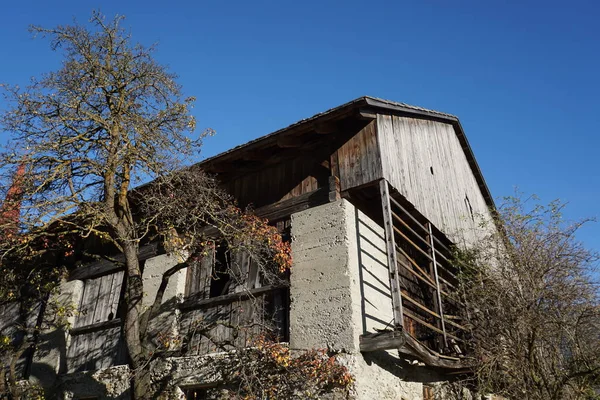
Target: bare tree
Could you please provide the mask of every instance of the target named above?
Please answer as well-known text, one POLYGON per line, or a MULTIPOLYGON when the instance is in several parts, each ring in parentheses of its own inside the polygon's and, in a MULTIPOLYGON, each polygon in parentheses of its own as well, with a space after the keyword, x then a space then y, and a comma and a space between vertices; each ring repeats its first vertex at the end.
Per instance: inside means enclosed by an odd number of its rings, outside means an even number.
MULTIPOLYGON (((32 32, 50 38, 53 49, 63 51, 64 59, 61 69, 46 74, 24 89, 4 85, 5 97, 12 107, 0 117, 0 122, 10 140, 0 158, 0 170, 4 177, 3 190, 8 192, 12 173, 18 166, 26 169, 21 176, 18 204, 20 219, 0 220, 0 231, 7 232, 0 240, 0 258, 3 272, 11 272, 18 265, 29 265, 49 287, 44 296, 56 289, 56 267, 71 267, 79 260, 102 257, 123 265, 126 275, 124 332, 131 368, 135 371, 146 367, 152 355, 145 343, 146 324, 160 304, 168 277, 202 255, 206 239, 215 235, 228 242, 230 247, 252 252, 255 260, 275 279, 280 269, 290 265, 289 250, 275 230, 249 212, 239 210, 232 199, 221 190, 215 180, 196 168, 181 168, 198 151, 202 140, 210 131, 191 137, 196 124, 190 112, 195 98, 184 98, 174 76, 152 58, 153 49, 133 43, 121 26, 122 16, 108 22, 99 12, 93 12, 89 27, 76 24, 53 28, 31 27, 32 32), (181 263, 165 273, 162 286, 150 312, 143 315, 142 300, 144 290, 139 259, 140 244, 159 239, 165 241, 166 248, 181 255, 181 263), (132 191, 134 186, 150 179, 153 183, 132 191), (116 254, 123 254, 123 263, 116 258, 116 254)), ((31 286, 31 281, 16 273, 12 283, 0 294, 10 296, 31 286)), ((143 387, 132 392, 142 398, 143 387)))
POLYGON ((511 399, 592 399, 600 383, 600 300, 597 276, 592 273, 598 262, 598 254, 586 248, 576 240, 575 234, 587 220, 574 223, 566 223, 560 214, 564 204, 555 201, 546 206, 538 205, 533 197, 525 201, 519 197, 509 198, 499 210, 496 221, 499 228, 469 251, 461 253, 458 259, 462 272, 462 286, 466 307, 464 317, 472 328, 474 349, 478 362, 475 378, 481 391, 502 395, 511 399))

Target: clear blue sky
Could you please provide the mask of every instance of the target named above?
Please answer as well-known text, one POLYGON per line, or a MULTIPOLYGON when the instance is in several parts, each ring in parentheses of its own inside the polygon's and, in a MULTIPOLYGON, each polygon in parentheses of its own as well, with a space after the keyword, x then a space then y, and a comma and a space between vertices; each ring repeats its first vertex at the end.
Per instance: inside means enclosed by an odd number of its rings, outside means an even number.
MULTIPOLYGON (((58 67, 59 55, 50 51, 46 40, 32 39, 27 30, 29 23, 50 26, 72 22, 73 17, 84 23, 95 7, 109 16, 124 14, 136 42, 159 44, 156 57, 178 74, 187 94, 198 96, 196 111, 200 126, 215 128, 218 136, 207 141, 203 156, 210 156, 365 94, 417 105, 454 114, 460 118, 493 196, 498 197, 512 194, 516 186, 528 193, 536 193, 545 201, 559 198, 569 202, 567 217, 600 216, 599 154, 600 140, 600 1, 432 1, 426 2, 378 1, 164 1, 60 1, 35 0, 4 2, 0 27, 0 82, 25 84, 30 77, 58 67)), ((585 228, 579 237, 589 246, 600 250, 600 223, 585 228)))

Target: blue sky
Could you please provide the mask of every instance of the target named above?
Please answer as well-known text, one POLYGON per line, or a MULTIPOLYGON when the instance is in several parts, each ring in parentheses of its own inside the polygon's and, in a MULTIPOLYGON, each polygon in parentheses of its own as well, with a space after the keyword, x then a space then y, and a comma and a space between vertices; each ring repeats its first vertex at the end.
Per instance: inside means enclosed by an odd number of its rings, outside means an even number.
MULTIPOLYGON (((33 1, 4 3, 0 31, 0 81, 24 85, 29 78, 59 67, 60 55, 52 52, 44 39, 32 39, 26 28, 31 24, 49 26, 87 20, 93 8, 108 15, 123 14, 135 40, 145 44, 158 43, 157 59, 178 74, 186 92, 199 98, 195 110, 200 126, 216 129, 217 136, 206 141, 204 158, 365 94, 456 114, 460 118, 493 196, 498 197, 513 194, 515 186, 527 193, 537 193, 545 202, 557 198, 568 201, 567 218, 600 217, 600 170, 598 159, 600 115, 600 4, 596 1, 439 1, 417 2, 387 1, 171 1, 33 1)), ((600 223, 585 227, 579 237, 589 246, 600 250, 600 223)))

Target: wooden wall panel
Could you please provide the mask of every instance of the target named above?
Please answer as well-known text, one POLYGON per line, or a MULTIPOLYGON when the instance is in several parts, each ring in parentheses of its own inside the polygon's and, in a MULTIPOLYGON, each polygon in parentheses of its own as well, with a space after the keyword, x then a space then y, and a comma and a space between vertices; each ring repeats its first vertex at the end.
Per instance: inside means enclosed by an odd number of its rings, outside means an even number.
POLYGON ((123 281, 124 271, 117 271, 117 272, 96 278, 86 280, 82 298, 75 321, 74 327, 81 327, 93 324, 109 321, 117 317, 119 300, 123 281))
POLYGON ((236 178, 226 183, 226 189, 238 200, 239 204, 243 207, 250 203, 257 207, 275 203, 313 191, 328 184, 327 179, 329 175, 327 168, 320 165, 320 161, 306 157, 298 157, 280 163, 236 178))
POLYGON ((345 190, 365 184, 376 181, 382 177, 382 168, 380 158, 379 148, 377 144, 377 126, 376 121, 372 121, 340 147, 337 152, 337 159, 340 181, 340 186, 341 190, 345 190))
POLYGON ((452 240, 458 243, 471 243, 475 238, 475 232, 482 217, 489 218, 489 210, 452 125, 434 121, 379 114, 377 120, 384 175, 395 188, 439 229, 443 231, 452 240))
POLYGON ((121 326, 108 328, 79 334, 71 336, 71 342, 67 354, 67 368, 69 372, 91 371, 116 365, 124 364, 126 359, 126 350, 124 341, 121 332, 121 326))

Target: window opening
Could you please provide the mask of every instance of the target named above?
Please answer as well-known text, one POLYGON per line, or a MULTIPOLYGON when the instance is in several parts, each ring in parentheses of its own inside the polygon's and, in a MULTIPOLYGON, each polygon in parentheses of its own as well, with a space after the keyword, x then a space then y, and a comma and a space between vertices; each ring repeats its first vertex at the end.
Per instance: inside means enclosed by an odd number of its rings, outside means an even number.
POLYGON ((209 297, 211 298, 224 295, 228 293, 231 282, 231 277, 230 273, 231 269, 231 256, 226 244, 222 243, 217 247, 215 256, 214 263, 210 285, 209 297))
POLYGON ((465 195, 465 203, 468 210, 470 214, 471 218, 473 221, 475 220, 474 217, 473 209, 471 205, 470 201, 467 195, 465 195))
POLYGON ((205 400, 215 398, 216 392, 216 386, 206 386, 204 387, 200 387, 184 389, 185 399, 188 400, 205 400))

